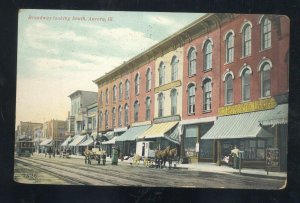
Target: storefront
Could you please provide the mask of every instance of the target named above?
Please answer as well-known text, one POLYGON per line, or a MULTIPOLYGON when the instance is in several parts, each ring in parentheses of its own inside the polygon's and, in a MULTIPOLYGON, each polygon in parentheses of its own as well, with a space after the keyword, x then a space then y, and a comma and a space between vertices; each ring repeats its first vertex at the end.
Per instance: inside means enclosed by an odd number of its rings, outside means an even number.
POLYGON ((230 155, 232 149, 236 146, 239 150, 244 152, 244 157, 243 166, 253 168, 264 168, 265 164, 265 159, 266 155, 265 152, 268 147, 274 147, 273 142, 274 136, 271 131, 263 127, 259 124, 259 120, 270 114, 274 110, 266 110, 264 111, 259 111, 253 112, 234 115, 222 116, 218 117, 212 128, 200 139, 203 140, 213 140, 214 143, 213 148, 214 153, 214 157, 213 161, 220 165, 222 161, 225 157, 230 155))
POLYGON ((132 156, 135 154, 136 150, 136 141, 137 137, 146 131, 151 125, 143 125, 139 126, 134 126, 130 128, 124 133, 118 137, 116 139, 116 143, 120 148, 120 152, 124 154, 126 156, 132 156))
POLYGON ((87 139, 87 135, 78 135, 69 145, 70 150, 71 148, 71 153, 75 155, 83 155, 84 150, 82 146, 81 148, 79 145, 80 144, 86 140, 87 139))
POLYGON ((213 123, 216 119, 216 117, 211 117, 207 118, 195 119, 185 120, 180 122, 181 130, 181 147, 182 157, 187 157, 191 162, 208 161, 212 161, 213 157, 213 141, 211 140, 200 140, 201 137, 212 127, 213 123))

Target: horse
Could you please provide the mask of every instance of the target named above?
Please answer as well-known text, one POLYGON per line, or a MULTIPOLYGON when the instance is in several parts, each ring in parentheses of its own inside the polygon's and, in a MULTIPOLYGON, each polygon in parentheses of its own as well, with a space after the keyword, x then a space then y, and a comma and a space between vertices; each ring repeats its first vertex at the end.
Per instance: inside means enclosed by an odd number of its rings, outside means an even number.
POLYGON ((177 153, 177 152, 176 148, 172 149, 171 150, 169 145, 168 147, 167 147, 163 150, 156 150, 155 153, 155 161, 157 165, 157 167, 161 168, 165 167, 166 161, 170 162, 169 163, 169 168, 171 168, 172 161, 174 157, 177 153))
POLYGON ((88 150, 88 148, 86 148, 84 152, 85 160, 85 164, 87 164, 87 163, 91 165, 91 155, 93 154, 92 151, 88 150))
POLYGON ((169 168, 171 168, 172 164, 172 162, 175 156, 177 156, 177 149, 175 148, 171 149, 168 151, 168 158, 169 168))
POLYGON ((139 165, 140 161, 141 161, 142 157, 137 154, 135 154, 133 158, 133 164, 138 165, 139 165))

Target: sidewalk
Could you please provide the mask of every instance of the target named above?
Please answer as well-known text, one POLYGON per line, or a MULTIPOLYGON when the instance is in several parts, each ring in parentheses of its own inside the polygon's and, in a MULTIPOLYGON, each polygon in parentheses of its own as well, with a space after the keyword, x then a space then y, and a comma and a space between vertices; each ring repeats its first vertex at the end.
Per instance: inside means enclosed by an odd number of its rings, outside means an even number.
MULTIPOLYGON (((197 171, 208 172, 217 173, 230 174, 234 174, 239 175, 239 171, 238 169, 234 169, 231 167, 224 165, 218 166, 214 163, 207 163, 203 162, 201 163, 177 164, 176 164, 175 170, 176 169, 183 169, 197 171)), ((275 178, 279 178, 284 179, 288 176, 286 172, 269 172, 268 176, 267 173, 264 169, 257 169, 243 168, 241 169, 241 173, 240 175, 245 175, 256 177, 275 178)), ((118 164, 121 165, 131 165, 129 164, 133 162, 131 160, 127 160, 121 161, 119 158, 118 164)), ((70 155, 71 160, 72 159, 84 159, 84 156, 74 155, 70 155)), ((144 167, 143 161, 141 161, 138 166, 140 167, 144 167)), ((107 156, 106 161, 107 162, 111 162, 111 158, 107 156)), ((40 156, 44 156, 44 154, 35 154, 40 156)), ((168 162, 167 161, 166 166, 168 166, 168 162)))

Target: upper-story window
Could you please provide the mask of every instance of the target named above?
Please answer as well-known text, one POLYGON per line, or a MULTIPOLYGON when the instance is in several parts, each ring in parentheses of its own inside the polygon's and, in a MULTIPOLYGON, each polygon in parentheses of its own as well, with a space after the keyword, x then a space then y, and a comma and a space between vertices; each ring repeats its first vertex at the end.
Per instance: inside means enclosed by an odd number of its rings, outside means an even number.
POLYGON ((106 109, 105 116, 105 127, 107 130, 108 126, 109 114, 109 113, 106 109))
POLYGON ((117 88, 115 84, 113 87, 113 102, 115 103, 116 102, 117 94, 117 88))
POLYGON ((116 126, 116 111, 115 106, 112 111, 112 127, 115 128, 116 126))
POLYGON ((146 74, 146 91, 149 91, 151 88, 151 72, 150 68, 148 68, 146 74))
POLYGON ((175 89, 174 88, 171 92, 171 115, 176 115, 177 113, 177 90, 175 89))
POLYGON ((242 53, 243 57, 249 56, 251 53, 251 25, 248 23, 244 25, 242 32, 242 53))
POLYGON ((135 101, 134 106, 134 122, 138 122, 139 110, 139 102, 137 101, 135 101))
POLYGON ((190 84, 188 87, 188 114, 194 114, 195 112, 195 91, 196 89, 194 84, 190 84))
POLYGON ((130 89, 130 85, 129 80, 126 80, 125 85, 125 98, 128 99, 129 97, 129 95, 130 91, 129 93, 130 89))
POLYGON ((106 98, 106 105, 108 105, 109 101, 109 91, 110 90, 106 89, 106 96, 105 94, 106 98))
POLYGON ((188 75, 191 76, 196 74, 196 52, 195 48, 192 47, 192 49, 191 47, 188 53, 188 75))
POLYGON ((232 104, 233 102, 233 78, 231 74, 227 74, 227 75, 225 79, 225 104, 232 104))
POLYGON ((171 81, 173 81, 177 80, 178 76, 178 58, 175 56, 173 56, 171 64, 172 68, 171 66, 171 81))
POLYGON ((261 37, 262 43, 261 41, 262 45, 262 49, 266 49, 271 47, 271 22, 268 18, 264 17, 262 20, 261 27, 261 32, 262 32, 261 37))
POLYGON ((138 73, 137 73, 135 77, 135 95, 138 95, 139 94, 140 84, 140 77, 138 73))
POLYGON ((163 104, 163 98, 164 100, 163 96, 164 97, 163 93, 160 93, 158 96, 158 117, 162 117, 163 115, 163 109, 164 111, 163 104))
POLYGON ((124 109, 125 109, 124 116, 124 126, 128 126, 129 122, 128 124, 129 116, 129 108, 128 104, 125 104, 124 109))
POLYGON ((211 111, 212 95, 212 88, 211 79, 205 79, 203 83, 203 110, 206 111, 211 111))
POLYGON ((99 116, 99 128, 102 128, 103 117, 102 112, 103 111, 100 111, 99 116))
POLYGON ((122 81, 119 85, 119 101, 121 101, 123 96, 123 88, 122 81))
POLYGON ((100 106, 104 105, 103 104, 103 92, 101 90, 100 94, 99 103, 100 101, 100 106))
POLYGON ((261 67, 260 72, 261 70, 261 96, 263 97, 267 97, 271 95, 271 88, 270 73, 271 67, 269 63, 268 62, 264 62, 261 67))
POLYGON ((159 66, 159 85, 161 85, 165 84, 165 66, 163 62, 161 62, 159 66))
POLYGON ((146 121, 150 120, 150 119, 151 105, 150 107, 151 103, 150 97, 147 97, 146 100, 146 109, 145 120, 148 120, 146 121))
POLYGON ((121 127, 122 125, 122 109, 121 104, 118 109, 118 126, 121 127))
POLYGON ((226 63, 230 63, 233 62, 234 56, 234 34, 231 32, 229 32, 226 37, 226 63))
POLYGON ((242 78, 242 99, 243 101, 247 101, 250 100, 250 78, 251 72, 249 68, 248 67, 244 69, 241 76, 242 78))
POLYGON ((212 42, 209 40, 207 40, 204 45, 204 55, 203 59, 204 65, 204 71, 209 70, 212 68, 212 42))

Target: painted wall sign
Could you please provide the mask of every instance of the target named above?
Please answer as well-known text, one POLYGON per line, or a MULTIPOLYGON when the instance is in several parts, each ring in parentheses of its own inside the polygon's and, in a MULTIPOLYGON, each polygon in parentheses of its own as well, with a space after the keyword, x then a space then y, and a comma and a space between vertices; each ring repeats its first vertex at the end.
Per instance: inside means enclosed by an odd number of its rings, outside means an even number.
POLYGON ((170 83, 160 86, 155 88, 155 93, 159 93, 159 92, 168 90, 176 87, 181 86, 181 80, 176 80, 178 81, 174 81, 170 83))

